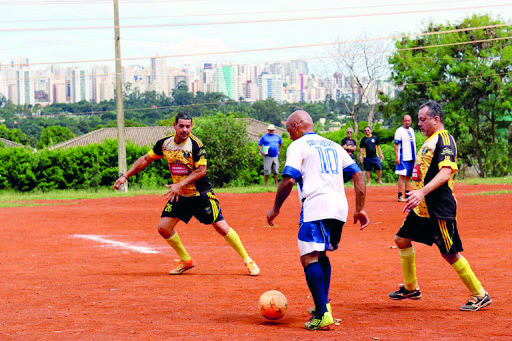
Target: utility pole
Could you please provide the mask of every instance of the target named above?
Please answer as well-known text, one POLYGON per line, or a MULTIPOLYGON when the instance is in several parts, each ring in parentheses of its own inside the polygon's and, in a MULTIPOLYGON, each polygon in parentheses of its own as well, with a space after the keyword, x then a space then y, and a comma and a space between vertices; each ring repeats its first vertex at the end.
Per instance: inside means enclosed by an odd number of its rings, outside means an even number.
MULTIPOLYGON (((118 163, 119 175, 125 174, 127 170, 126 151, 125 131, 124 108, 124 96, 122 80, 121 54, 120 43, 119 7, 118 0, 114 0, 114 17, 115 39, 115 48, 116 70, 116 105, 117 117, 118 139, 118 163)), ((124 192, 128 192, 128 181, 120 187, 120 191, 124 192)))

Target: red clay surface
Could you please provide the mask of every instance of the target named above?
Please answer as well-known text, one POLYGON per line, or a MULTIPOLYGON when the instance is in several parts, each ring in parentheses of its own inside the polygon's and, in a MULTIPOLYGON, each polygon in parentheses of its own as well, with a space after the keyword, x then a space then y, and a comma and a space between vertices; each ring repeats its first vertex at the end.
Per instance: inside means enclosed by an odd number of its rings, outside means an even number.
MULTIPOLYGON (((169 276, 168 272, 174 265, 175 254, 155 230, 164 201, 161 196, 72 201, 70 205, 15 208, 1 208, 0 235, 1 302, 0 321, 0 340, 160 340, 167 339, 294 340, 321 339, 352 340, 463 340, 472 339, 507 340, 512 337, 512 310, 510 285, 512 232, 512 195, 472 196, 466 194, 499 189, 512 189, 512 185, 455 185, 459 205, 458 222, 466 256, 476 274, 493 298, 493 304, 479 312, 461 312, 457 310, 470 295, 451 267, 440 257, 437 248, 416 244, 418 277, 423 296, 419 301, 391 301, 387 296, 402 280, 398 251, 394 248, 393 237, 405 216, 401 211, 403 203, 395 202, 395 187, 369 187, 367 209, 373 223, 363 232, 349 221, 345 226, 339 250, 330 254, 333 268, 331 295, 334 317, 341 321, 329 331, 306 331, 302 325, 308 318, 306 311, 312 304, 299 260, 296 242, 299 202, 294 192, 286 202, 274 228, 268 228, 265 215, 273 203, 274 194, 217 194, 227 221, 237 231, 251 256, 257 261, 262 271, 259 277, 249 277, 239 257, 211 227, 201 225, 195 220, 186 225, 180 223, 177 229, 186 247, 197 263, 195 268, 180 276, 169 276), (276 323, 267 321, 257 313, 258 296, 270 289, 280 290, 288 297, 288 313, 276 323), (76 234, 101 236, 110 240, 151 248, 160 253, 148 254, 85 239, 73 238, 76 234)), ((348 189, 349 202, 353 209, 353 189, 348 189)))

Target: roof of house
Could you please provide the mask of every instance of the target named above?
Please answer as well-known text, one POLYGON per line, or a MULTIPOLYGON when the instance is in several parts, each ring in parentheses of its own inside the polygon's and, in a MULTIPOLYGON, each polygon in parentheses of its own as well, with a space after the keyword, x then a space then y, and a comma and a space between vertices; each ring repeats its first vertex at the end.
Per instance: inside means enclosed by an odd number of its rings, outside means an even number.
MULTIPOLYGON (((158 126, 152 127, 125 127, 125 139, 139 146, 153 146, 156 141, 174 132, 174 128, 167 126, 164 127, 158 126)), ((107 139, 117 139, 118 132, 117 128, 104 128, 82 135, 70 140, 59 143, 49 148, 50 150, 69 147, 84 146, 95 143, 100 143, 107 139)), ((258 142, 261 136, 267 133, 267 129, 268 123, 248 118, 245 118, 247 125, 247 130, 249 138, 254 141, 258 142)), ((281 136, 286 130, 277 126, 275 132, 281 136)))
POLYGON ((7 146, 8 147, 26 147, 21 144, 15 142, 2 138, 0 138, 0 142, 1 142, 7 146))

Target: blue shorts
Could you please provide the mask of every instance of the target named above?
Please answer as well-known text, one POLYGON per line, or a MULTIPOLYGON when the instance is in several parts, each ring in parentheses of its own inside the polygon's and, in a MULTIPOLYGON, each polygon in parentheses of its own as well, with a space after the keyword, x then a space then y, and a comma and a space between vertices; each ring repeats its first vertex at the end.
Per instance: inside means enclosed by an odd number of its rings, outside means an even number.
POLYGON ((366 171, 378 170, 382 170, 382 165, 378 156, 375 156, 371 158, 364 158, 363 161, 363 169, 366 171))
POLYGON ((328 219, 306 222, 302 222, 302 213, 301 218, 298 235, 298 245, 301 256, 317 251, 332 251, 337 249, 340 240, 344 222, 336 219, 328 219))
POLYGON ((412 174, 414 166, 415 161, 413 160, 409 161, 405 161, 401 160, 401 163, 398 165, 396 165, 395 172, 396 174, 409 177, 413 175, 412 174))

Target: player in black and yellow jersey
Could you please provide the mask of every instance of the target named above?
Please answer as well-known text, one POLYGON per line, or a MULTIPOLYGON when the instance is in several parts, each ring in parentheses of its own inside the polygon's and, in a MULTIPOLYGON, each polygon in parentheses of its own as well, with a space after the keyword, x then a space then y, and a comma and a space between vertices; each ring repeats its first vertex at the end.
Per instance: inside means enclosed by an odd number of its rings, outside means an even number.
POLYGON ((412 178, 413 182, 413 190, 403 210, 409 213, 394 239, 400 254, 405 283, 398 291, 389 294, 390 298, 396 300, 407 299, 420 299, 421 295, 416 275, 415 252, 411 242, 415 241, 429 245, 436 244, 445 260, 452 266, 471 293, 470 297, 466 304, 459 308, 464 311, 476 311, 492 303, 491 298, 473 272, 467 260, 459 253, 463 250, 457 227, 456 220, 457 201, 453 195, 453 180, 457 169, 457 151, 456 144, 453 138, 444 128, 444 117, 441 106, 436 101, 429 101, 421 106, 418 114, 419 128, 428 138, 418 152, 412 178))
POLYGON ((173 183, 165 186, 169 189, 164 196, 169 200, 162 212, 160 221, 158 225, 158 232, 178 254, 180 260, 176 269, 170 270, 170 275, 178 275, 194 267, 195 263, 184 247, 175 229, 176 224, 181 220, 186 223, 194 216, 203 224, 211 224, 215 229, 242 258, 250 275, 257 276, 260 272, 258 266, 248 255, 236 231, 229 226, 223 216, 219 203, 214 194, 210 183, 206 175, 207 163, 205 148, 200 139, 191 133, 193 125, 191 116, 181 113, 176 116, 174 125, 175 133, 156 142, 151 151, 138 159, 126 173, 118 178, 113 187, 116 191, 131 176, 140 172, 155 160, 165 158, 168 164, 173 183))

